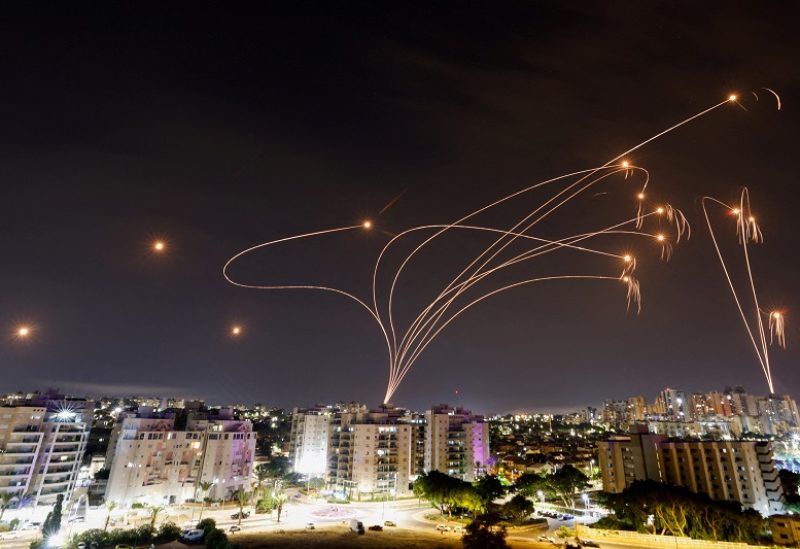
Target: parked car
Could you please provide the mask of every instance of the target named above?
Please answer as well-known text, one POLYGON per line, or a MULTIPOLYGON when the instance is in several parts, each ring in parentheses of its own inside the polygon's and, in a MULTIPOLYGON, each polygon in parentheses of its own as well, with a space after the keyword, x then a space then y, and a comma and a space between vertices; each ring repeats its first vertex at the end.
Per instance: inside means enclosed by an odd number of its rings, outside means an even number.
POLYGON ((451 530, 450 526, 442 524, 438 524, 435 529, 438 531, 443 532, 450 532, 451 530))
POLYGON ((356 519, 352 519, 350 522, 350 530, 362 536, 365 532, 365 530, 362 522, 356 519))
POLYGON ((231 527, 230 525, 229 532, 232 533, 233 533, 241 531, 241 527, 237 525, 232 525, 231 527))
POLYGON ((312 522, 308 522, 305 527, 305 529, 310 530, 315 530, 315 524, 312 522))
POLYGON ((562 516, 562 520, 572 520, 575 518, 574 515, 566 514, 562 516))
POLYGON ((600 545, 596 542, 592 540, 582 540, 581 543, 584 547, 596 548, 596 549, 600 547, 600 545))
POLYGON ((384 526, 387 527, 396 527, 396 523, 390 520, 386 520, 384 523, 384 526))
POLYGON ((383 531, 383 527, 380 525, 370 525, 372 526, 368 527, 368 530, 373 531, 383 531))
POLYGON ((180 539, 185 542, 197 542, 202 541, 204 535, 204 531, 199 529, 193 529, 195 530, 190 530, 183 533, 180 539))
MULTIPOLYGON (((230 517, 231 519, 236 520, 240 518, 240 513, 239 512, 232 514, 230 517)), ((242 512, 241 514, 241 518, 245 519, 249 517, 251 513, 247 512, 242 512)))

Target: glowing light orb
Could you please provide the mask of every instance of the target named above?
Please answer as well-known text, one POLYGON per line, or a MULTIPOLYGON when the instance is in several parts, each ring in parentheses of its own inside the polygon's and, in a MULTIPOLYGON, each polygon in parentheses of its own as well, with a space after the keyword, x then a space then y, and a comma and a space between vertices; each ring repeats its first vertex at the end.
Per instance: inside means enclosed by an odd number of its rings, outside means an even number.
POLYGON ((737 95, 733 94, 730 94, 728 98, 729 101, 733 102, 737 100, 737 95))
POLYGON ((623 256, 623 260, 628 263, 632 261, 632 256, 628 254, 627 254, 623 256))
POLYGON ((661 214, 663 214, 665 211, 666 210, 662 207, 658 207, 656 210, 656 213, 661 214))
POLYGON ((628 168, 630 164, 628 164, 630 163, 626 160, 621 163, 621 164, 623 168, 628 168))
POLYGON ((665 239, 666 238, 665 235, 661 234, 657 234, 659 235, 656 235, 656 239, 661 242, 663 242, 665 239))
POLYGON ((362 226, 366 229, 370 229, 372 226, 372 222, 368 220, 364 222, 363 222, 362 226))
POLYGON ((637 197, 639 200, 643 200, 645 198, 645 194, 643 193, 639 193, 637 196, 637 197))
POLYGON ((237 336, 241 334, 242 330, 240 326, 236 325, 231 328, 231 334, 235 336, 237 336))
POLYGON ((166 247, 166 246, 165 242, 161 240, 158 240, 154 242, 152 247, 155 252, 160 252, 158 253, 165 251, 166 247))
POLYGON ((31 329, 27 326, 20 326, 16 331, 17 336, 21 338, 25 338, 29 336, 31 332, 31 329))
POLYGON ((731 211, 732 214, 734 215, 738 215, 740 214, 740 210, 737 208, 733 208, 731 211))
POLYGON ((755 218, 752 216, 751 215, 748 219, 748 221, 752 223, 755 222, 755 218))

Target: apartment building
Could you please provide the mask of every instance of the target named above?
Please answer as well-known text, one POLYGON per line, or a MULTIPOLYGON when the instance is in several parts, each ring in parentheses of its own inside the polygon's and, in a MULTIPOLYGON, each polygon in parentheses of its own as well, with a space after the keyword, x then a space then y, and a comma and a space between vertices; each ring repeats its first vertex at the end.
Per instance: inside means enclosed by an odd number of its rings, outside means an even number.
POLYGON ((410 495, 410 485, 417 475, 416 444, 416 428, 405 411, 386 406, 368 412, 364 406, 338 411, 332 418, 328 450, 328 488, 355 499, 376 499, 410 495))
POLYGON ((93 402, 82 399, 72 399, 53 394, 34 394, 23 400, 17 405, 0 407, 0 491, 10 493, 17 497, 27 496, 37 505, 52 505, 61 494, 67 502, 73 494, 86 447, 94 407, 93 402))
POLYGON ((185 428, 176 428, 176 412, 156 412, 150 407, 140 407, 137 413, 123 413, 112 432, 106 457, 106 466, 110 472, 104 499, 126 505, 136 502, 157 504, 180 503, 186 500, 207 497, 214 499, 229 499, 236 490, 249 488, 255 451, 256 440, 250 421, 234 420, 230 410, 222 409, 215 413, 201 412, 189 412, 181 421, 185 420, 185 428), (201 493, 200 482, 214 483, 208 493, 201 493))
POLYGON ((473 415, 470 411, 445 405, 439 405, 428 410, 425 415, 424 471, 436 470, 470 482, 485 474, 489 456, 489 436, 488 425, 482 416, 473 415))
POLYGON ((766 442, 720 440, 710 441, 688 440, 672 440, 663 435, 651 434, 641 427, 627 436, 620 436, 598 443, 598 453, 604 492, 620 493, 637 480, 651 480, 688 488, 692 492, 705 494, 716 500, 737 501, 747 508, 754 509, 767 516, 782 509, 782 492, 770 445, 766 442))
POLYGON ((331 420, 335 410, 331 407, 317 407, 304 409, 294 408, 292 416, 290 443, 290 454, 294 471, 298 473, 312 477, 324 476, 327 470, 328 443, 331 420))

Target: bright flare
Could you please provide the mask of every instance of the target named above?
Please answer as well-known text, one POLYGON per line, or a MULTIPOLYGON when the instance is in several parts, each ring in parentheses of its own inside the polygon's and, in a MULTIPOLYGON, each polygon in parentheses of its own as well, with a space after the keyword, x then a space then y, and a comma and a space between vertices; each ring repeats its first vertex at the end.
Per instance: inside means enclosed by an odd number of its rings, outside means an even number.
POLYGON ((30 335, 31 331, 29 327, 27 326, 21 326, 17 329, 16 333, 18 337, 22 338, 26 338, 30 335))
POLYGON ((645 198, 645 194, 643 193, 639 193, 637 196, 639 200, 643 200, 645 198))
POLYGON ((665 211, 663 207, 659 207, 656 209, 656 213, 661 214, 663 214, 665 211))
POLYGON ((241 327, 237 325, 232 327, 231 332, 232 335, 237 336, 241 334, 241 327))
POLYGON ((733 94, 730 94, 728 98, 729 101, 733 102, 737 100, 737 95, 733 94))
POLYGON ((629 167, 629 163, 626 159, 625 161, 623 161, 621 165, 622 165, 623 168, 627 168, 629 167))
POLYGON ((166 246, 165 242, 160 240, 158 240, 154 242, 152 247, 155 252, 162 252, 165 250, 166 246))
POLYGON ((656 235, 656 239, 661 242, 663 242, 665 239, 665 235, 661 234, 657 234, 659 235, 656 235))
POLYGON ((365 221, 362 226, 366 229, 370 229, 372 226, 372 222, 370 221, 365 221))
POLYGON ((627 254, 623 256, 623 260, 628 263, 632 261, 632 256, 627 254))

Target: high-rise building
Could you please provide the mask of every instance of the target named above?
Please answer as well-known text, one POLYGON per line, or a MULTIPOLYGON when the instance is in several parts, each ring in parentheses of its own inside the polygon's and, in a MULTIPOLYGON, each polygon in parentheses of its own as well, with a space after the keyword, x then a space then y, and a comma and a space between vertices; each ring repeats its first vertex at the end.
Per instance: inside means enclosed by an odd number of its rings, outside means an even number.
POLYGON ((327 470, 327 458, 329 434, 331 419, 334 413, 334 409, 330 407, 315 407, 317 408, 303 409, 295 408, 292 417, 290 444, 290 454, 294 471, 307 476, 324 476, 327 470))
POLYGON ((0 406, 0 490, 18 497, 29 495, 35 505, 52 505, 61 494, 67 502, 73 494, 91 427, 94 403, 83 399, 75 399, 53 394, 35 394, 28 398, 19 400, 20 406, 0 406))
POLYGON ((410 485, 416 476, 416 426, 405 411, 386 406, 368 412, 364 406, 337 411, 332 417, 328 447, 328 487, 353 499, 388 498, 410 494, 410 485))
POLYGON ((674 440, 662 435, 654 435, 640 429, 624 437, 616 437, 598 444, 599 460, 604 491, 619 493, 637 480, 651 480, 688 488, 692 492, 705 494, 714 500, 737 501, 747 508, 755 509, 766 515, 782 510, 782 492, 769 443, 753 441, 718 441, 674 440))
POLYGON ((198 499, 206 496, 215 499, 229 498, 237 490, 249 488, 254 458, 256 441, 250 421, 233 419, 230 410, 222 409, 215 413, 193 411, 186 414, 185 428, 176 428, 176 414, 172 412, 155 412, 151 407, 141 407, 137 413, 125 413, 120 416, 112 433, 106 458, 106 467, 110 470, 105 499, 125 505, 137 502, 157 504, 181 503, 187 499, 198 499), (208 494, 199 494, 199 486, 204 480, 213 484, 208 494))
POLYGON ((489 438, 488 425, 482 416, 473 415, 470 411, 445 405, 439 405, 425 412, 425 452, 424 467, 425 471, 435 470, 468 481, 472 481, 485 474, 489 456, 489 438))

